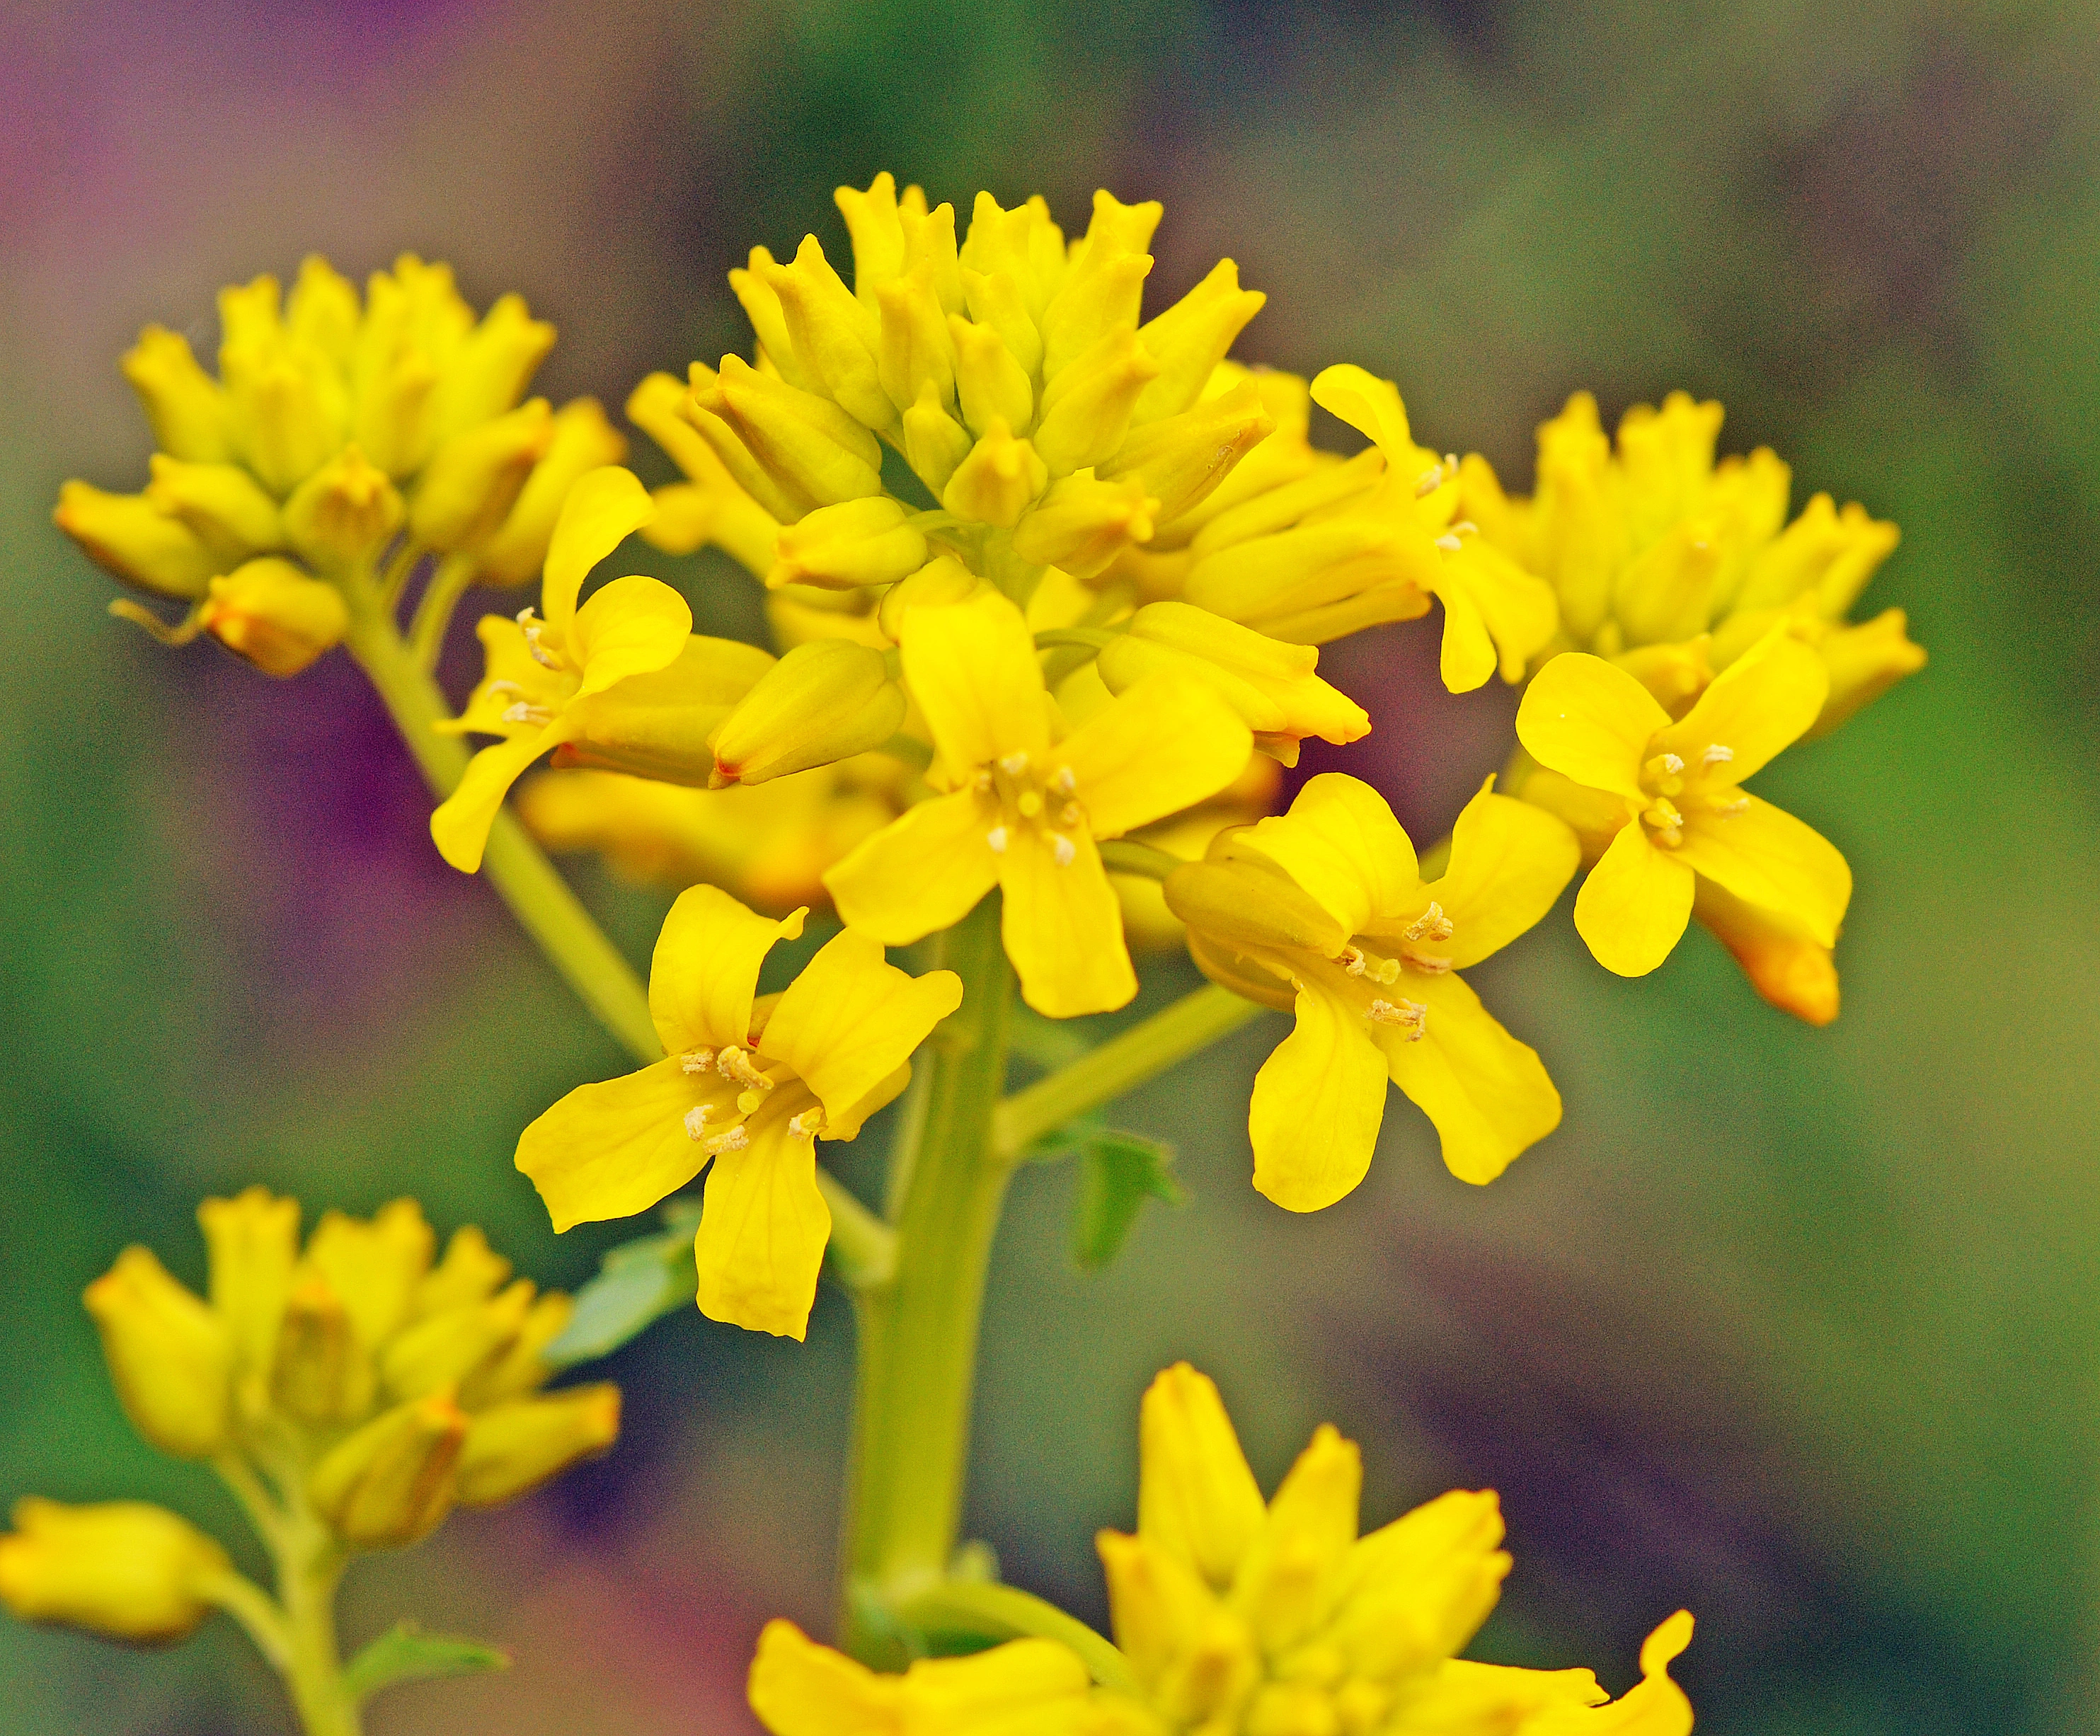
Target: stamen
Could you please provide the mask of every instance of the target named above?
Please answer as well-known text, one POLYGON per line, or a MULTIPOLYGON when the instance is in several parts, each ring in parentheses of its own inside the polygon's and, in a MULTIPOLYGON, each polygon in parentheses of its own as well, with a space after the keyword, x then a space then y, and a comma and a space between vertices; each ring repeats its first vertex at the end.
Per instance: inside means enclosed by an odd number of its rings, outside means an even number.
POLYGON ((1404 938, 1410 941, 1442 941, 1452 937, 1455 927, 1437 901, 1432 899, 1420 917, 1402 931, 1404 938))
POLYGON ((1729 800, 1710 804, 1710 812, 1720 817, 1731 817, 1749 811, 1750 805, 1750 797, 1740 794, 1729 800))
POLYGON ((1070 839, 1061 834, 1052 833, 1050 837, 1054 862, 1060 867, 1070 866, 1076 858, 1077 848, 1070 839))
POLYGON ((1415 485, 1415 495, 1417 498, 1423 498, 1433 492, 1441 483, 1444 475, 1444 467, 1440 463, 1420 474, 1415 485))
POLYGON ((729 1045, 720 1051, 717 1063, 717 1068, 723 1076, 762 1094, 770 1092, 775 1083, 753 1064, 748 1051, 737 1045, 729 1045))
POLYGON ((709 1154, 717 1156, 746 1149, 751 1144, 751 1138, 747 1128, 739 1124, 728 1129, 704 1142, 704 1148, 709 1154))
POLYGON ((690 1140, 699 1142, 707 1137, 706 1125, 714 1113, 714 1105, 703 1104, 689 1111, 683 1118, 683 1125, 690 1140))
POLYGON ((790 1131, 797 1136, 814 1137, 821 1134, 824 1128, 824 1114, 821 1107, 814 1107, 798 1113, 791 1118, 788 1124, 790 1131))
POLYGON ((1002 825, 992 828, 986 835, 986 844, 995 854, 1004 853, 1008 847, 1009 834, 1007 827, 1002 825))
POLYGON ((994 778, 991 771, 987 768, 978 771, 973 780, 973 787, 980 793, 988 793, 994 789, 994 778))
POLYGON ((485 690, 491 697, 506 693, 523 694, 525 690, 521 684, 513 681, 504 679, 488 682, 485 690))
POLYGON ((1452 553, 1460 552, 1463 546, 1461 539, 1455 534, 1448 532, 1438 536, 1435 540, 1436 546, 1444 551, 1452 553))
POLYGON ((1702 764, 1709 766, 1732 761, 1735 756, 1732 747, 1722 744, 1716 743, 1707 746, 1701 756, 1702 764))
POLYGON ((1368 1016, 1374 1022, 1398 1029, 1405 1041, 1418 1041, 1425 1034, 1427 1008, 1426 1004, 1405 1000, 1396 1002, 1374 998, 1368 1008, 1368 1016))
POLYGON ((714 1050, 701 1048, 683 1054, 681 1057, 682 1072, 689 1075, 704 1073, 712 1067, 716 1058, 714 1050))
POLYGON ((1665 771, 1672 774, 1681 773, 1685 764, 1681 757, 1672 752, 1667 752, 1661 756, 1661 762, 1665 771))
POLYGON ((529 654, 543 667, 552 669, 559 668, 558 661, 544 649, 540 641, 545 624, 535 619, 533 609, 529 606, 519 612, 516 619, 522 630, 529 654))
POLYGON ((1410 954, 1409 960, 1410 965, 1422 973, 1436 976, 1445 975, 1453 968, 1452 961, 1447 958, 1410 954))
POLYGON ((1345 946, 1337 958, 1347 973, 1353 976, 1366 976, 1371 980, 1388 985, 1397 980, 1401 967, 1398 960, 1377 958, 1350 944, 1345 946))
POLYGON ((501 720, 507 723, 544 725, 552 720, 553 713, 548 708, 519 701, 510 705, 501 715, 501 720))
POLYGON ((1061 810, 1058 817, 1058 824, 1066 827, 1075 827, 1081 824, 1084 817, 1083 811, 1078 804, 1068 801, 1061 810))
POLYGON ((1017 751, 1001 758, 998 763, 1000 768, 1010 775, 1017 777, 1026 770, 1030 764, 1030 756, 1024 751, 1017 751))
POLYGON ((1346 945, 1338 956, 1346 972, 1353 976, 1361 976, 1365 973, 1366 962, 1364 954, 1354 945, 1346 945))
POLYGON ((1057 794, 1067 796, 1073 795, 1076 789, 1076 778, 1071 768, 1068 765, 1061 768, 1049 781, 1049 787, 1057 794))

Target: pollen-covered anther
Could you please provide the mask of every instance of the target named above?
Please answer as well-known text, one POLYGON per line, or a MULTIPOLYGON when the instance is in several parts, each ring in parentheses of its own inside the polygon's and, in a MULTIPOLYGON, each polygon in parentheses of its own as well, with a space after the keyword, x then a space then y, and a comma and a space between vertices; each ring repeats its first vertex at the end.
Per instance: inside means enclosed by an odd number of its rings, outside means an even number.
POLYGON ((980 793, 990 793, 995 786, 995 778, 989 767, 979 770, 972 780, 972 788, 980 793))
POLYGON ((704 1074, 713 1067, 716 1057, 714 1050, 703 1047, 681 1055, 682 1072, 688 1075, 704 1074))
POLYGON ((825 1126, 824 1114, 821 1107, 811 1107, 791 1117, 788 1124, 791 1133, 801 1137, 817 1137, 823 1132, 825 1126))
POLYGON ((1453 532, 1447 532, 1438 536, 1435 540, 1436 546, 1441 550, 1450 553, 1460 552, 1462 548, 1462 542, 1459 536, 1453 532))
POLYGON ((1684 786, 1682 775, 1685 762, 1675 753, 1666 752, 1652 757, 1643 765, 1643 782, 1661 797, 1666 798, 1681 792, 1684 786))
POLYGON ((714 1113, 714 1105, 702 1104, 688 1111, 683 1118, 683 1125, 689 1139, 698 1143, 707 1136, 707 1125, 714 1113))
POLYGON ((999 768, 1011 776, 1018 777, 1027 770, 1030 763, 1029 755, 1024 751, 1017 751, 1001 758, 998 762, 999 768))
POLYGON ((1075 827, 1081 824, 1084 818, 1083 812, 1077 803, 1067 802, 1060 811, 1057 823, 1065 827, 1075 827))
POLYGON ((739 1046, 732 1044, 726 1046, 720 1051, 716 1064, 718 1070, 725 1077, 763 1094, 772 1091, 774 1082, 756 1066, 748 1051, 739 1046))
POLYGON ((1061 767, 1049 781, 1049 787, 1055 794, 1069 797, 1076 792, 1076 777, 1070 765, 1061 767))
POLYGON ((703 1141, 704 1148, 710 1155, 717 1156, 748 1148, 751 1143, 751 1136, 746 1127, 739 1123, 703 1141))
POLYGON ((1709 812, 1718 817, 1732 817, 1748 812, 1750 807, 1750 797, 1740 793, 1727 798, 1710 800, 1707 805, 1709 812))
POLYGON ((543 725, 552 720, 553 712, 547 707, 533 705, 522 700, 510 704, 501 715, 501 720, 507 723, 543 725))
POLYGON ((529 606, 518 613, 516 620, 522 631, 528 654, 541 666, 551 669, 560 667, 558 659, 545 650, 540 642, 545 623, 536 619, 534 610, 529 606))
POLYGON ((988 847, 995 855, 1004 853, 1008 847, 1010 839, 1008 828, 1003 825, 992 827, 986 835, 986 841, 988 847))
POLYGON ((1427 1008, 1425 1004, 1404 1000, 1396 1002, 1380 998, 1371 1001, 1367 1016, 1373 1022, 1396 1029, 1405 1041, 1418 1041, 1424 1035, 1427 1008))
POLYGON ((1723 744, 1712 743, 1705 748, 1701 756, 1701 764, 1707 766, 1732 762, 1735 757, 1733 749, 1723 744))
POLYGON ((1061 834, 1053 833, 1049 835, 1053 859, 1059 867, 1070 866, 1076 860, 1077 850, 1071 839, 1061 834))
POLYGON ((1402 931, 1404 938, 1410 941, 1443 941, 1451 938, 1454 932, 1454 926, 1439 903, 1432 899, 1427 905, 1423 914, 1402 931))
POLYGON ((1657 798, 1642 816, 1644 822, 1654 830, 1654 841, 1659 845, 1674 847, 1682 843, 1683 817, 1680 810, 1665 795, 1657 798))
POLYGON ((1423 498, 1435 491, 1443 481, 1445 474, 1445 466, 1440 462, 1422 473, 1417 480, 1414 491, 1417 498, 1423 498))

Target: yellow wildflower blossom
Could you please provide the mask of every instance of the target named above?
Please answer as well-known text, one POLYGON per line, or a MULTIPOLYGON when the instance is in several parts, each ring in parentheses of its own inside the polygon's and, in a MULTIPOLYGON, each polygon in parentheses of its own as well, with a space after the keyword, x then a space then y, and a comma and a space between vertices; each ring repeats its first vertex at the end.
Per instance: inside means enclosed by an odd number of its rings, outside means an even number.
POLYGON ((1218 837, 1204 861, 1174 870, 1163 887, 1169 907, 1189 925, 1190 952, 1207 975, 1233 991, 1295 1014, 1296 1027, 1257 1074, 1249 1113, 1256 1189, 1290 1210, 1318 1210, 1350 1192, 1369 1169, 1390 1078, 1437 1126, 1446 1167, 1462 1179, 1485 1184, 1559 1123, 1561 1101, 1535 1051, 1509 1035, 1457 973, 1498 950, 1542 918, 1577 869, 1579 848, 1569 828, 1540 809, 1482 787, 1457 821, 1447 871, 1432 882, 1420 878, 1412 844, 1381 796, 1357 779, 1330 773, 1311 779, 1285 814, 1218 837))
POLYGON ((1592 809, 1617 809, 1616 830, 1583 884, 1574 906, 1576 926, 1599 963, 1623 976, 1652 972, 1672 950, 1689 921, 1699 881, 1796 927, 1818 948, 1833 946, 1851 894, 1851 872, 1840 853, 1806 824, 1738 787, 1815 722, 1829 687, 1822 659, 1780 625, 1720 674, 1685 716, 1676 721, 1632 674, 1599 658, 1573 652, 1551 659, 1533 680, 1519 708, 1517 734, 1533 760, 1578 787, 1592 809))
POLYGON ((853 1139, 867 1119, 904 1090, 913 1051, 961 999, 960 978, 942 970, 915 979, 885 963, 879 940, 849 927, 822 947, 783 994, 757 998, 757 979, 774 941, 801 934, 803 910, 776 922, 756 914, 716 888, 699 885, 682 894, 665 921, 652 961, 649 1004, 668 1058, 621 1078, 577 1088, 534 1121, 519 1139, 516 1163, 539 1189, 556 1228, 644 1211, 710 1165, 696 1242, 699 1307, 713 1319, 799 1339, 804 1336, 832 1218, 815 1180, 814 1141, 853 1139))
POLYGON ((1020 1730, 1054 1736, 1688 1736, 1692 1708, 1667 1669, 1691 1640, 1692 1618, 1681 1611, 1660 1625, 1641 1650, 1642 1682, 1612 1702, 1588 1670, 1537 1671, 1456 1659, 1495 1604, 1510 1562, 1493 1493, 1449 1492, 1366 1536, 1357 1536, 1361 1472, 1357 1447, 1324 1425, 1265 1504, 1214 1384, 1185 1363, 1158 1377, 1141 1406, 1137 1531, 1100 1534, 1115 1640, 1127 1673, 1097 1685, 1077 1653, 1052 1639, 1018 1639, 966 1658, 915 1663, 902 1676, 880 1677, 776 1620, 762 1633, 748 1681, 750 1704, 773 1736, 995 1736, 1020 1730))
POLYGON ((949 792, 920 804, 861 846, 824 877, 843 919, 888 944, 907 944, 956 922, 997 884, 1004 892, 1003 940, 1029 1005, 1049 1016, 1065 1017, 1122 1007, 1136 991, 1118 907, 1096 844, 1207 800, 1238 776, 1251 750, 1251 733, 1208 686, 1172 671, 1152 674, 1067 736, 1046 690, 1033 640, 1017 608, 990 592, 965 603, 911 610, 903 620, 902 654, 906 680, 930 728, 949 792))
POLYGON ((642 575, 613 579, 578 607, 583 579, 654 510, 647 493, 629 472, 609 465, 587 474, 571 489, 550 538, 539 615, 484 618, 479 630, 485 653, 485 676, 452 729, 502 737, 475 755, 457 791, 432 813, 430 832, 445 860, 466 873, 479 869, 490 826, 511 785, 533 761, 555 747, 570 747, 581 761, 691 773, 712 763, 707 736, 773 663, 757 648, 692 634, 690 609, 671 587, 642 575))
POLYGON ((12 1511, 13 1531, 0 1536, 0 1601, 20 1620, 67 1624, 134 1643, 168 1643, 188 1637, 210 1614, 215 1593, 232 1575, 229 1558, 218 1543, 176 1514, 150 1504, 128 1501, 72 1505, 30 1496, 17 1501, 12 1511))

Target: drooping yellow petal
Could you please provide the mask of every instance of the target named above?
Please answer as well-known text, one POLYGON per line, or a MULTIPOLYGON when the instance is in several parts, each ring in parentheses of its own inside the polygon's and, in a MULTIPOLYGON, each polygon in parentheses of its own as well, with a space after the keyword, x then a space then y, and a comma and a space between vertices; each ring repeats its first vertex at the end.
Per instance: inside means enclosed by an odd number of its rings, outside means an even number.
POLYGON ((1457 579, 1440 579, 1436 589, 1445 610, 1440 648, 1440 676, 1446 690, 1456 694, 1471 692, 1483 686, 1498 669, 1498 653, 1482 611, 1470 589, 1457 579))
MULTIPOLYGON (((1689 1644, 1695 1624, 1689 1611, 1679 1610, 1661 1624, 1643 1644, 1639 1655, 1643 1679, 1617 1701, 1586 1706, 1572 1703, 1551 1706, 1521 1725, 1524 1736, 1689 1736, 1694 1726, 1693 1709, 1688 1699, 1669 1674, 1668 1666, 1689 1644)), ((1587 1672, 1568 1672, 1558 1675, 1585 1675, 1587 1672)))
POLYGON ((1720 673, 1683 720, 1662 729, 1652 751, 1675 753, 1689 765, 1710 767, 1710 776, 1718 781, 1740 782, 1759 769, 1815 723, 1829 693, 1829 672, 1819 653, 1797 639, 1782 624, 1720 673))
POLYGON ((934 971, 915 979, 885 961, 883 945, 867 932, 848 927, 821 948, 786 991, 767 1023, 762 1044, 766 1055, 788 1063, 825 1105, 827 1137, 849 1137, 839 1130, 876 1086, 899 1068, 938 1023, 960 1004, 961 980, 953 971, 934 971))
POLYGON ((1381 1040, 1392 1082, 1430 1117, 1439 1132, 1445 1166, 1460 1179, 1481 1185, 1497 1178, 1516 1156, 1559 1125, 1562 1102, 1536 1051, 1512 1037, 1485 1010, 1470 986, 1456 976, 1427 976, 1409 972, 1393 993, 1418 1000, 1426 1009, 1417 1039, 1403 1040, 1394 1028, 1372 1026, 1374 1040, 1381 1040))
POLYGON ((1249 1129, 1255 1160, 1254 1187, 1286 1209, 1305 1212, 1322 1209, 1348 1194, 1368 1171, 1383 1114, 1388 1069, 1361 1016, 1338 996, 1301 984, 1296 998, 1296 1026, 1258 1072, 1250 1102, 1249 1129))
POLYGON ((1002 935, 1004 949, 1019 977, 1023 999, 1035 1011, 1052 1018, 1073 1017, 1123 1007, 1136 993, 1136 982, 1122 928, 1120 908, 1092 838, 1083 831, 1062 839, 1070 854, 1063 861, 1050 841, 1032 826, 1012 830, 1007 850, 995 859, 1004 896, 1002 935))
POLYGON ((1193 1567, 1217 1591, 1226 1589, 1264 1521, 1264 1500, 1214 1381, 1185 1362, 1169 1368, 1155 1378, 1142 1400, 1140 1422, 1139 1535, 1193 1567))
POLYGON ((1254 747, 1251 734, 1236 712, 1206 684, 1177 672, 1164 671, 1145 677, 1074 731, 1051 756, 1071 771, 1088 831, 1096 838, 1113 838, 1218 794, 1243 771, 1254 747))
POLYGON ((1450 939, 1433 949, 1455 968, 1468 968, 1529 930, 1547 913, 1579 866, 1581 844, 1567 823, 1539 807, 1494 793, 1492 775, 1459 815, 1453 833, 1449 865, 1444 876, 1423 888, 1453 925, 1450 939))
POLYGON ((555 522, 544 568, 541 612, 558 636, 565 637, 576 612, 580 588, 592 567, 611 553, 628 535, 651 522, 656 510, 648 492, 633 474, 618 466, 606 466, 586 473, 573 484, 555 522))
POLYGON ((680 894, 666 918, 652 957, 649 993, 651 1016, 667 1051, 674 1057, 683 1052, 748 1042, 757 980, 765 954, 778 940, 800 936, 807 909, 798 909, 779 921, 757 914, 726 892, 711 885, 697 885, 680 894))
POLYGON ((887 945, 907 945, 960 920, 998 883, 998 858, 986 839, 996 821, 996 812, 973 791, 965 790, 920 803, 859 845, 822 876, 843 920, 887 945))
POLYGON ((1679 857, 1698 874, 1711 879, 1745 902, 1798 919, 1820 946, 1833 945, 1851 891, 1851 873, 1842 853, 1807 823, 1755 796, 1738 795, 1748 806, 1733 813, 1696 812, 1688 817, 1679 857))
POLYGON ((1533 759, 1582 785, 1639 798, 1639 773, 1653 736, 1670 721, 1663 708, 1632 676, 1595 655, 1570 652, 1553 658, 1533 676, 1520 705, 1516 723, 1518 737, 1533 759))
POLYGON ((646 1209, 691 1179, 708 1160, 703 1148, 688 1135, 684 1118, 696 1104, 714 1098, 727 1110, 735 1090, 715 1074, 690 1075, 676 1054, 633 1074, 576 1088, 531 1123, 520 1137, 514 1163, 537 1187, 557 1232, 581 1223, 628 1216, 646 1209))
POLYGON ((569 634, 568 650, 583 676, 578 698, 600 693, 630 676, 662 670, 677 659, 687 645, 692 624, 690 607, 674 589, 651 577, 631 575, 615 579, 596 592, 576 615, 569 634))
POLYGON ((1396 386, 1352 363, 1330 365, 1313 378, 1309 389, 1312 401, 1373 440, 1390 463, 1399 463, 1415 450, 1405 408, 1396 386))
POLYGON ((1598 962, 1619 975, 1636 977, 1654 970, 1670 954, 1688 922, 1696 877, 1686 862, 1652 843, 1643 824, 1636 820, 1617 834, 1579 891, 1573 910, 1575 926, 1598 962))
POLYGON ((761 1632, 748 1677, 748 1697, 751 1707, 772 1736, 899 1736, 902 1678, 877 1674, 842 1653, 810 1640, 791 1622, 776 1617, 761 1632))
POLYGON ((1414 847, 1384 800, 1369 786, 1343 773, 1322 773, 1307 782, 1286 815, 1263 819, 1244 839, 1244 844, 1282 868, 1352 934, 1370 932, 1383 913, 1405 910, 1416 898, 1419 873, 1414 847))
POLYGON ((1551 641, 1559 623, 1559 606, 1551 587, 1479 537, 1469 536, 1444 560, 1433 588, 1446 610, 1440 672, 1448 690, 1472 691, 1498 670, 1503 681, 1513 684, 1521 679, 1528 662, 1551 641))
POLYGON ((703 1215, 695 1240, 699 1307, 709 1317, 750 1329, 803 1339, 832 1223, 828 1207, 815 1183, 814 1136, 794 1133, 784 1108, 771 1104, 745 1124, 751 1135, 749 1145, 716 1157, 704 1191, 703 1215))
POLYGON ((1039 756, 1048 745, 1048 720, 1044 686, 1032 636, 1020 610, 1005 597, 988 589, 959 604, 915 608, 907 614, 900 632, 904 676, 951 773, 960 778, 982 765, 1017 753, 1039 756))
POLYGON ((447 862, 464 873, 474 873, 480 867, 490 829, 513 782, 538 758, 569 737, 569 720, 558 716, 538 732, 495 742, 479 750, 470 761, 458 788, 433 812, 430 823, 432 839, 447 862))

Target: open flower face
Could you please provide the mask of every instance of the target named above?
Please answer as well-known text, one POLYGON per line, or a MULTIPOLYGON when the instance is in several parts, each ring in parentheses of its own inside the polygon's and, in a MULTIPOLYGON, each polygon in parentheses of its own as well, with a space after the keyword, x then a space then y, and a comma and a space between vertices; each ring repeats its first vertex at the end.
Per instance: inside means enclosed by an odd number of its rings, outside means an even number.
POLYGON ((1309 781, 1286 814, 1218 839, 1205 862, 1176 870, 1165 883, 1168 905, 1189 924, 1192 955, 1214 980, 1296 1014, 1297 1025, 1258 1074, 1249 1115, 1258 1189, 1289 1209, 1317 1210, 1348 1194, 1368 1170, 1389 1079, 1432 1117, 1454 1174, 1484 1183, 1559 1122, 1560 1100, 1535 1052, 1503 1030, 1456 972, 1495 952, 1544 915, 1577 868, 1579 847, 1569 829, 1548 814, 1483 787, 1457 822, 1448 872, 1433 882, 1420 878, 1412 844, 1381 797, 1357 779, 1327 773, 1309 781))
POLYGON ((1833 945, 1851 892, 1851 872, 1840 853, 1806 824, 1738 787, 1816 722, 1829 687, 1822 659, 1780 626, 1720 674, 1684 717, 1674 722, 1647 690, 1621 668, 1588 654, 1567 654, 1548 661, 1526 691, 1516 725, 1523 745, 1542 766, 1622 803, 1625 820, 1586 881, 1575 904, 1575 924, 1599 962, 1623 976, 1645 975, 1667 958, 1689 921, 1698 880, 1707 879, 1754 910, 1771 912, 1825 950, 1833 945))
POLYGON ((1252 750, 1252 734, 1228 704, 1199 680, 1169 671, 1146 676, 1069 734, 1045 689, 1034 640, 1018 608, 988 591, 965 602, 911 609, 901 629, 905 678, 931 729, 950 792, 920 804, 860 847, 824 877, 843 918, 889 944, 907 944, 959 920, 996 885, 1004 892, 1003 940, 1030 1007, 1056 1018, 1114 1009, 1127 1002, 1136 987, 1115 901, 1096 844, 1210 798, 1240 775, 1252 750))
POLYGON ((885 963, 879 941, 849 928, 822 948, 783 994, 760 1002, 755 991, 762 961, 776 941, 801 934, 803 911, 778 922, 757 915, 717 888, 700 885, 682 894, 665 922, 652 964, 650 1007, 668 1057, 629 1076, 573 1091, 524 1131, 516 1163, 537 1185, 557 1228, 645 1211, 711 1165, 696 1245, 699 1306, 712 1318, 800 1339, 805 1330, 832 1219, 814 1177, 814 1141, 854 1139, 867 1117, 897 1096, 909 1080, 911 1052, 960 1001, 960 979, 944 970, 915 979, 885 963))

